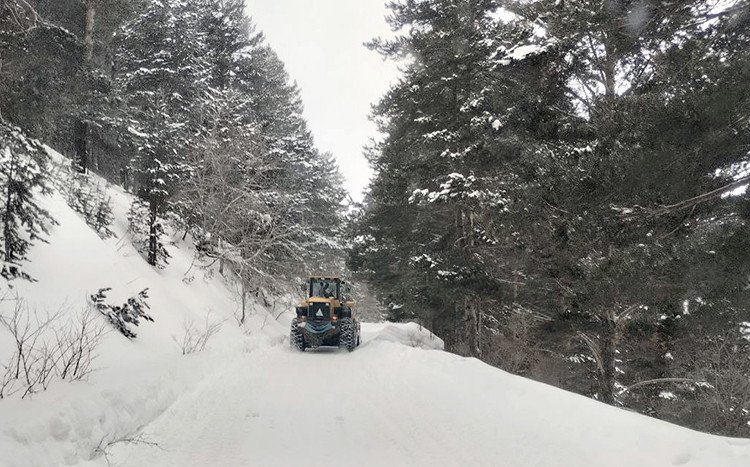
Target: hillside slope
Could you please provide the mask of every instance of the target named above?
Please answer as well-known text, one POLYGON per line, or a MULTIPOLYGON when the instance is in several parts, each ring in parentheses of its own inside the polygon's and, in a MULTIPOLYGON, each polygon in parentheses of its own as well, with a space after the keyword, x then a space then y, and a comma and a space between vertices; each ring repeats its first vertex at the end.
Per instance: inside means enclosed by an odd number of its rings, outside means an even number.
MULTIPOLYGON (((14 281, 13 287, 0 304, 0 315, 10 316, 18 298, 28 310, 31 321, 59 311, 61 326, 79 317, 88 307, 88 297, 104 287, 112 287, 106 302, 118 305, 148 287, 150 314, 155 320, 133 328, 138 337, 131 341, 118 333, 95 311, 96 319, 109 330, 96 352, 92 374, 83 382, 53 381, 47 390, 22 399, 20 393, 0 401, 0 466, 41 466, 78 465, 93 458, 106 465, 96 447, 135 432, 167 408, 180 394, 210 374, 218 361, 230 360, 253 348, 281 343, 287 326, 277 323, 265 308, 254 304, 244 330, 237 325, 235 314, 239 307, 237 297, 219 274, 193 263, 192 247, 185 242, 170 246, 171 262, 164 270, 153 269, 134 248, 125 217, 133 197, 117 187, 110 187, 116 221, 113 228, 118 238, 100 239, 78 214, 71 209, 59 193, 41 199, 40 203, 60 224, 50 227, 49 243, 36 242, 25 269, 36 282, 14 281), (188 325, 201 330, 207 322, 221 324, 220 332, 210 340, 205 352, 183 356, 181 345, 188 325)), ((0 326, 0 365, 5 365, 13 354, 13 342, 10 333, 0 326)))

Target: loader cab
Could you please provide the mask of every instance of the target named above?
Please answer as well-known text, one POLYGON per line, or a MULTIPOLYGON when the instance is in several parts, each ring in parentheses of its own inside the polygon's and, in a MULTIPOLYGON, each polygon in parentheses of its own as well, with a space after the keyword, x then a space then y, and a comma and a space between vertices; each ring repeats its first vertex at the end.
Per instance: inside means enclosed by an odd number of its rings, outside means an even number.
POLYGON ((340 295, 340 282, 336 279, 315 278, 309 281, 309 297, 317 297, 338 299, 340 295))
POLYGON ((318 297, 343 301, 345 300, 345 296, 349 293, 351 289, 350 285, 346 282, 334 277, 311 277, 302 287, 307 294, 307 298, 318 297))

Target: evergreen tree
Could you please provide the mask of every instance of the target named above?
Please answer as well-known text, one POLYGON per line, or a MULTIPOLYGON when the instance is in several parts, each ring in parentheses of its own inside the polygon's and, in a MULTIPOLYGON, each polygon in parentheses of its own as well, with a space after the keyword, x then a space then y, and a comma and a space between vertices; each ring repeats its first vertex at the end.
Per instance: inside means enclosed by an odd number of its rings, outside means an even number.
POLYGON ((342 179, 338 169, 329 155, 321 155, 314 146, 312 137, 302 114, 303 110, 299 90, 290 80, 280 59, 268 46, 259 42, 251 52, 239 56, 235 85, 238 91, 249 96, 248 108, 270 157, 277 169, 266 174, 274 190, 268 197, 278 215, 278 225, 283 226, 281 238, 288 238, 290 242, 284 254, 306 261, 316 261, 311 257, 328 255, 341 249, 341 241, 337 236, 338 227, 343 223, 343 198, 342 179))
POLYGON ((446 1, 393 4, 392 28, 410 32, 394 41, 376 41, 371 45, 389 57, 412 54, 415 58, 401 82, 388 93, 376 109, 376 116, 388 137, 371 151, 371 162, 376 172, 364 218, 365 230, 357 233, 358 239, 374 242, 381 267, 377 281, 387 291, 386 302, 405 303, 439 332, 453 351, 479 356, 481 352, 482 317, 486 309, 498 307, 489 295, 513 281, 514 269, 499 270, 491 259, 501 243, 496 233, 497 223, 506 222, 511 203, 508 189, 515 185, 515 172, 526 154, 545 144, 543 139, 556 132, 553 105, 563 106, 559 84, 542 73, 550 63, 548 47, 529 49, 530 59, 521 64, 506 57, 519 47, 528 46, 532 38, 530 29, 504 24, 495 17, 496 3, 489 1, 446 1))
POLYGON ((23 271, 22 265, 30 248, 36 240, 44 241, 43 235, 48 233, 46 228, 55 221, 46 210, 39 206, 35 196, 48 193, 47 178, 47 156, 40 143, 25 136, 19 128, 0 122, 0 191, 2 195, 2 209, 0 210, 2 222, 2 235, 0 243, 3 259, 2 269, 0 275, 8 281, 18 277, 31 280, 30 276, 23 271))
POLYGON ((249 54, 262 42, 263 38, 262 34, 257 33, 249 18, 245 14, 246 7, 244 0, 204 0, 203 18, 201 20, 201 29, 205 31, 208 54, 207 59, 212 63, 211 86, 216 89, 223 90, 232 85, 240 59, 249 54))
POLYGON ((92 169, 111 177, 118 175, 124 156, 117 142, 116 132, 113 128, 119 115, 117 97, 113 93, 111 82, 113 35, 120 25, 135 11, 143 7, 144 1, 106 0, 84 1, 78 0, 32 0, 19 2, 15 1, 3 2, 4 14, 0 17, 10 19, 8 27, 0 27, 0 54, 3 58, 2 88, 9 91, 0 98, 0 112, 5 113, 9 120, 76 160, 77 168, 92 169), (21 20, 18 24, 13 18, 21 20))
POLYGON ((75 102, 74 95, 84 78, 82 58, 83 44, 67 30, 46 20, 26 2, 8 1, 0 5, 0 59, 3 71, 0 75, 0 87, 3 91, 0 97, 0 116, 9 123, 20 126, 31 136, 51 141, 57 133, 56 125, 71 105, 75 102))
POLYGON ((724 10, 707 7, 706 2, 683 2, 666 5, 634 2, 590 2, 549 2, 517 6, 529 21, 540 19, 573 70, 565 90, 582 115, 580 136, 562 145, 550 161, 541 160, 548 188, 544 199, 558 211, 541 217, 556 227, 547 243, 554 247, 553 265, 561 306, 557 311, 559 325, 574 330, 594 357, 597 386, 591 390, 608 403, 616 402, 616 386, 672 377, 668 362, 659 354, 666 342, 644 346, 644 341, 657 343, 665 334, 659 316, 678 314, 688 289, 693 288, 674 266, 681 258, 682 236, 691 234, 689 218, 702 216, 701 210, 665 212, 644 222, 628 222, 631 207, 671 205, 727 183, 720 174, 747 157, 742 138, 730 137, 747 99, 745 86, 714 87, 707 82, 739 64, 736 43, 725 50, 718 50, 741 39, 739 30, 732 27, 741 11, 730 7, 724 10), (717 45, 717 39, 727 34, 730 27, 736 39, 717 45), (676 36, 685 38, 688 46, 673 42, 676 36), (716 72, 703 73, 709 66, 716 72))
POLYGON ((126 96, 131 123, 128 129, 138 154, 133 161, 138 196, 147 206, 146 230, 148 236, 145 247, 149 264, 156 265, 165 258, 162 237, 164 233, 163 220, 168 211, 179 181, 190 171, 185 161, 188 153, 195 147, 196 136, 200 130, 202 108, 213 92, 208 85, 211 70, 205 59, 205 35, 201 29, 199 5, 177 0, 152 3, 144 13, 124 28, 120 36, 121 45, 118 56, 118 85, 122 94, 126 96))

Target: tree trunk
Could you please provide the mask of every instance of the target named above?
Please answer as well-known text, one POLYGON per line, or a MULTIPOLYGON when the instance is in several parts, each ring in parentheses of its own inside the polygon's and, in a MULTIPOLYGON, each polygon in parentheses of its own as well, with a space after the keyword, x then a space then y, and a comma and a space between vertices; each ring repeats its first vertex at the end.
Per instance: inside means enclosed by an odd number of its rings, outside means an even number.
MULTIPOLYGON (((86 173, 89 169, 89 163, 91 162, 90 125, 84 120, 83 116, 79 115, 74 127, 74 140, 76 156, 76 169, 81 173, 86 173)), ((86 11, 84 45, 85 43, 84 62, 91 66, 93 60, 94 40, 94 32, 96 12, 96 4, 95 0, 84 0, 86 11)), ((94 163, 95 169, 98 164, 94 163)))
POLYGON ((150 265, 155 266, 157 265, 158 253, 158 238, 157 223, 158 219, 156 205, 153 203, 149 203, 149 239, 148 258, 147 260, 150 265))
POLYGON ((222 247, 222 241, 220 237, 217 242, 219 252, 219 271, 220 275, 224 276, 224 270, 225 264, 223 252, 222 247))
MULTIPOLYGON (((13 243, 12 228, 10 224, 12 197, 12 188, 13 184, 12 182, 14 175, 14 166, 13 162, 16 159, 12 159, 10 166, 6 190, 5 211, 2 216, 3 224, 3 232, 5 244, 4 260, 7 262, 13 262, 13 243)), ((12 158, 15 156, 11 155, 12 158)))
POLYGON ((85 44, 85 59, 86 63, 91 64, 93 59, 94 41, 94 33, 96 10, 96 2, 92 0, 85 1, 86 13, 86 22, 84 42, 85 44))
POLYGON ((614 405, 616 401, 615 393, 616 361, 615 363, 616 353, 616 334, 615 323, 607 323, 606 334, 602 336, 600 341, 601 363, 599 384, 602 401, 610 405, 614 405))
POLYGON ((469 246, 473 248, 474 246, 474 213, 470 209, 469 214, 469 233, 468 231, 469 239, 469 246))
POLYGON ((604 76, 605 95, 610 98, 616 98, 616 69, 618 58, 614 49, 607 39, 605 39, 605 54, 602 71, 604 76))
POLYGON ((473 341, 474 357, 481 359, 482 357, 481 339, 482 319, 482 312, 478 304, 478 300, 473 300, 473 304, 467 305, 470 307, 473 320, 473 341))
POLYGON ((616 61, 612 58, 608 57, 605 66, 604 75, 605 73, 605 94, 607 97, 614 98, 616 95, 616 83, 615 79, 616 67, 616 61))
POLYGON ((242 278, 240 278, 241 284, 241 308, 242 306, 241 314, 240 325, 243 325, 246 319, 246 314, 247 292, 246 281, 242 278))
POLYGON ((463 356, 481 358, 481 310, 474 304, 475 298, 470 295, 464 295, 455 300, 455 312, 456 320, 454 332, 456 336, 456 340, 454 344, 453 352, 463 356))
POLYGON ((463 334, 461 326, 461 321, 460 317, 461 313, 460 304, 457 298, 454 303, 454 323, 452 333, 453 338, 450 346, 449 351, 460 354, 459 350, 460 344, 463 340, 463 334))
POLYGON ((78 172, 84 174, 88 171, 89 151, 89 140, 88 136, 89 130, 89 125, 79 117, 75 124, 74 130, 75 160, 75 167, 78 172))

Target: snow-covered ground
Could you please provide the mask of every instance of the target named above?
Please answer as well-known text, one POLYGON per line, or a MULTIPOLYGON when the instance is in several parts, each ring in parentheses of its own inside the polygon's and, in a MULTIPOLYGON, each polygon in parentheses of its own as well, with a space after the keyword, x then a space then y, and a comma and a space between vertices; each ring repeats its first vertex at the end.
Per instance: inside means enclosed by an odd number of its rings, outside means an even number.
MULTIPOLYGON (((54 382, 47 391, 22 400, 17 396, 0 400, 0 467, 77 465, 84 466, 277 466, 298 465, 483 466, 750 466, 750 441, 706 435, 615 408, 549 386, 514 376, 479 362, 443 352, 440 340, 415 324, 364 324, 362 345, 351 353, 326 348, 302 353, 290 351, 287 339, 289 318, 255 304, 248 324, 241 329, 233 318, 239 304, 219 274, 210 274, 195 266, 188 244, 170 248, 173 258, 165 270, 153 270, 131 246, 124 219, 130 196, 113 188, 118 238, 101 241, 57 194, 43 202, 61 224, 52 229, 49 243, 35 246, 28 270, 38 283, 17 282, 16 291, 34 309, 55 311, 64 303, 66 313, 75 314, 86 308, 86 297, 102 287, 112 287, 112 302, 118 302, 149 286, 154 323, 142 323, 133 342, 112 331, 99 348, 96 369, 85 382, 54 382), (203 325, 209 312, 209 320, 223 324, 204 352, 182 356, 180 344, 187 322, 203 325)), ((5 362, 10 354, 9 335, 0 329, 0 361, 5 362)), ((8 302, 3 302, 0 312, 8 313, 8 302)))
POLYGON ((446 466, 745 466, 750 465, 750 440, 735 440, 709 436, 607 406, 573 394, 502 372, 478 361, 419 347, 410 336, 398 343, 391 338, 395 335, 407 336, 404 325, 383 327, 364 326, 364 344, 352 354, 330 350, 296 353, 281 345, 257 350, 226 366, 194 390, 180 396, 174 405, 144 429, 144 436, 160 446, 118 444, 111 452, 112 465, 133 466, 289 466, 293 465, 446 466))

